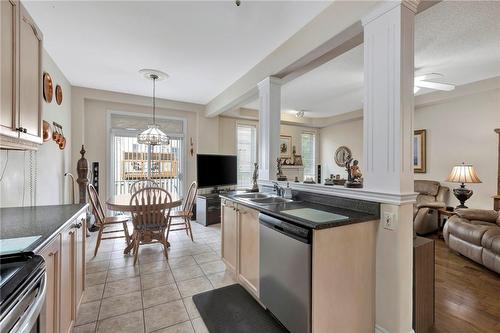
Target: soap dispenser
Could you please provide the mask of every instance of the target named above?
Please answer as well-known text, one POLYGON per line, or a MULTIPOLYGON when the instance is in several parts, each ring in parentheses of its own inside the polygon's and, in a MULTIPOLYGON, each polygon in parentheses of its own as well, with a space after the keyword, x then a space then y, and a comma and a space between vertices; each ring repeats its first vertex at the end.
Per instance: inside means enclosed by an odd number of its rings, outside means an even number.
POLYGON ((284 190, 284 194, 283 197, 287 199, 292 199, 292 190, 289 186, 289 182, 287 182, 287 186, 284 190))

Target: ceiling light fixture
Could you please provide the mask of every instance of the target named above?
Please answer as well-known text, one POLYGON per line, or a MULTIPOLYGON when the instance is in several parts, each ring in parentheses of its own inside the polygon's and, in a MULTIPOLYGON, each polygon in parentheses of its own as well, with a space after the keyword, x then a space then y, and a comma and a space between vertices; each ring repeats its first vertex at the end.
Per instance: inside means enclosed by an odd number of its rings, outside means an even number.
POLYGON ((305 113, 302 109, 301 111, 297 111, 295 115, 297 118, 303 118, 305 113))
POLYGON ((155 146, 153 145, 169 145, 170 139, 160 128, 156 123, 156 98, 155 94, 156 90, 156 81, 161 80, 168 78, 168 74, 155 70, 147 69, 143 69, 139 71, 144 77, 153 81, 152 105, 153 107, 152 120, 153 120, 152 124, 148 125, 148 128, 141 132, 137 137, 137 143, 155 146))

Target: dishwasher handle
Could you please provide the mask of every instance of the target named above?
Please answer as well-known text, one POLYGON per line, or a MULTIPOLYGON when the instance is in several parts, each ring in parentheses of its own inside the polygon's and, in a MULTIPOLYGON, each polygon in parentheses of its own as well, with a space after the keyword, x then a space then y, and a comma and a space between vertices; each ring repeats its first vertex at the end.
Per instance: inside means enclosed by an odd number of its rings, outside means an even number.
POLYGON ((309 244, 311 243, 311 230, 307 228, 301 227, 296 225, 273 217, 260 212, 259 217, 260 224, 297 240, 304 243, 309 244))

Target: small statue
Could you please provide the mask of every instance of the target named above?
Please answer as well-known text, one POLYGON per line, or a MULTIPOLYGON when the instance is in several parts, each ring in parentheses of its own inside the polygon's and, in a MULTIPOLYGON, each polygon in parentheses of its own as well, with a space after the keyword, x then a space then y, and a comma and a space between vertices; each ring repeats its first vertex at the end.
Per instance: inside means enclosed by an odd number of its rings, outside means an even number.
POLYGON ((344 186, 348 188, 361 188, 363 187, 362 180, 361 181, 362 174, 358 165, 360 163, 356 160, 355 160, 351 157, 349 157, 346 162, 345 164, 346 170, 348 174, 348 179, 345 183, 344 186), (351 163, 352 161, 353 165, 351 167, 351 163))
POLYGON ((282 166, 280 158, 277 158, 277 180, 280 181, 286 181, 287 179, 287 178, 282 172, 282 166))
POLYGON ((259 192, 259 188, 257 183, 258 177, 258 163, 254 163, 254 170, 252 179, 253 183, 253 185, 250 191, 251 192, 259 192))
POLYGON ((360 181, 362 174, 358 165, 358 160, 354 160, 353 163, 353 164, 350 169, 351 169, 351 175, 354 181, 360 181))

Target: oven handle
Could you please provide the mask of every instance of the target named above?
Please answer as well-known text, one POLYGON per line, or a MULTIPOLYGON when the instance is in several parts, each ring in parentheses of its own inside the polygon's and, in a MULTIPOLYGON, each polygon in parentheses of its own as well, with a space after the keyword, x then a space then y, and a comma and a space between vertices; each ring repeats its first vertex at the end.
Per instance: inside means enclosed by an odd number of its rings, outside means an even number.
POLYGON ((17 332, 23 333, 30 332, 32 328, 36 323, 39 317, 39 313, 40 313, 45 301, 46 293, 47 278, 47 274, 45 271, 41 277, 39 290, 38 294, 35 299, 35 301, 29 308, 22 316, 19 320, 17 332))

